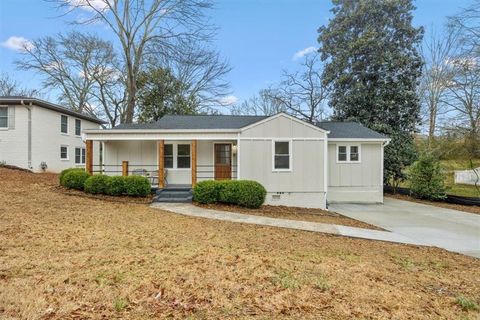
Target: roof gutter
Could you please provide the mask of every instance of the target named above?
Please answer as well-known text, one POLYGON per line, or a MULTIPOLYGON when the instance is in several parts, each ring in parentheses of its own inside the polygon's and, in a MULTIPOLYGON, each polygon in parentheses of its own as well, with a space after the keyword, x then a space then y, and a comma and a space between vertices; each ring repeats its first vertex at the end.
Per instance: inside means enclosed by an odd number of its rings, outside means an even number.
POLYGON ((156 133, 154 134, 163 133, 237 133, 241 131, 238 129, 87 129, 82 132, 87 134, 91 133, 110 134, 116 134, 125 133, 129 134, 148 133, 156 133))

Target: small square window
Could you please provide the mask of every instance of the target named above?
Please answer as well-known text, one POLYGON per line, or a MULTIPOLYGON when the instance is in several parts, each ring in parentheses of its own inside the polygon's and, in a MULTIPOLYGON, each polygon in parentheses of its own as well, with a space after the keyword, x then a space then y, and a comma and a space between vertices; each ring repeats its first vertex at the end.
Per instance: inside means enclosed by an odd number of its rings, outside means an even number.
POLYGON ((0 107, 0 128, 8 128, 8 107, 0 107))
POLYGON ((61 146, 60 149, 60 158, 63 160, 68 160, 68 147, 66 146, 61 146))
POLYGON ((75 135, 80 136, 81 134, 81 120, 77 119, 75 119, 75 135))
POLYGON ((164 147, 164 167, 167 168, 173 168, 173 145, 171 144, 165 144, 164 147))
POLYGON ((286 170, 290 169, 290 142, 288 141, 275 141, 274 146, 274 170, 286 170))
POLYGON ((190 168, 190 145, 188 144, 179 144, 177 147, 177 168, 190 168))
POLYGON ((67 134, 68 132, 68 117, 64 115, 61 115, 61 133, 63 133, 67 134))

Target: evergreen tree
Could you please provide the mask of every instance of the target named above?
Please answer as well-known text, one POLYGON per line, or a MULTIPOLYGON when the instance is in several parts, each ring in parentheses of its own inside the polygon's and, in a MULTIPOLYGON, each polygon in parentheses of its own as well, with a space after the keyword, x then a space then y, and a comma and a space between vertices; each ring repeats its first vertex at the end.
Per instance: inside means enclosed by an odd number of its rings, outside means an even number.
POLYGON ((419 121, 420 103, 416 93, 422 66, 422 60, 417 49, 423 37, 423 29, 412 27, 412 12, 415 8, 410 0, 333 0, 334 6, 332 10, 334 16, 327 25, 320 28, 318 40, 320 44, 319 50, 322 58, 326 63, 323 75, 325 83, 329 85, 331 92, 329 103, 333 110, 333 117, 338 120, 358 121, 368 127, 393 137, 392 142, 386 149, 385 158, 385 181, 403 179, 402 170, 414 160, 411 153, 413 149, 413 133, 419 121))

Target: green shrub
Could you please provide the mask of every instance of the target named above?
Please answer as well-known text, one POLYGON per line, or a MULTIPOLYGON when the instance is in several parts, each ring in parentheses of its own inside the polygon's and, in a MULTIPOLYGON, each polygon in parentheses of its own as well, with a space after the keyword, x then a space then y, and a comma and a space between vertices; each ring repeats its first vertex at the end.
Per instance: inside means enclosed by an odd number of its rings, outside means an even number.
POLYGON ((62 171, 61 172, 59 176, 59 181, 60 185, 65 186, 64 183, 63 179, 68 172, 77 171, 81 172, 85 172, 84 168, 69 168, 62 171))
POLYGON ((238 187, 238 205, 249 208, 258 208, 262 205, 265 200, 266 194, 266 189, 259 183, 255 181, 241 180, 240 179, 238 187))
POLYGON ((99 174, 97 175, 93 175, 88 178, 85 182, 84 187, 84 191, 88 193, 95 194, 106 194, 108 187, 109 181, 111 177, 105 175, 99 174))
POLYGON ((141 196, 143 197, 149 195, 151 192, 151 186, 149 181, 146 177, 140 176, 128 176, 124 178, 125 187, 125 191, 127 195, 132 196, 141 196))
POLYGON ((70 189, 83 190, 84 188, 85 181, 91 176, 83 170, 70 170, 64 174, 61 181, 62 185, 70 189))
POLYGON ((444 183, 444 178, 439 161, 431 154, 426 153, 421 155, 417 161, 410 167, 408 175, 410 186, 410 192, 412 196, 422 199, 435 200, 441 200, 446 198, 446 189, 444 183))
POLYGON ((112 176, 107 182, 106 194, 114 196, 118 196, 123 194, 126 193, 125 182, 125 178, 122 176, 112 176))
POLYGON ((219 202, 229 204, 236 204, 244 207, 253 208, 257 208, 261 206, 265 200, 266 192, 265 188, 259 183, 255 181, 242 180, 234 181, 217 181, 209 180, 199 182, 194 188, 193 192, 194 194, 194 200, 204 204, 219 202))
POLYGON ((194 200, 198 202, 203 204, 207 204, 214 203, 219 201, 219 187, 220 185, 218 181, 211 180, 202 181, 197 183, 194 187, 193 192, 193 196, 194 200))

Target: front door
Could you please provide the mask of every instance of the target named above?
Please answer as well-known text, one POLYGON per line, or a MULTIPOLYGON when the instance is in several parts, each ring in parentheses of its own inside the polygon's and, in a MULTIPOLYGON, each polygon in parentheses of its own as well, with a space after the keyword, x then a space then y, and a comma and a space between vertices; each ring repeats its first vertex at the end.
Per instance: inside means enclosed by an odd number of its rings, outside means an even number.
POLYGON ((214 144, 214 156, 215 176, 215 180, 231 180, 231 174, 232 148, 231 144, 214 144))

